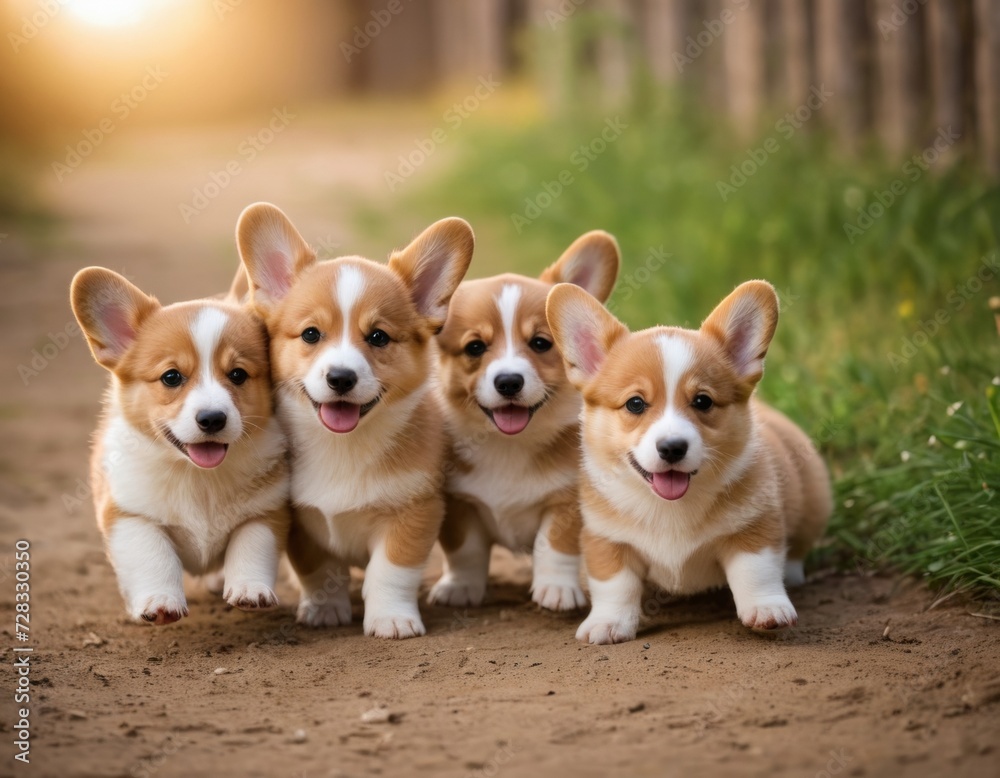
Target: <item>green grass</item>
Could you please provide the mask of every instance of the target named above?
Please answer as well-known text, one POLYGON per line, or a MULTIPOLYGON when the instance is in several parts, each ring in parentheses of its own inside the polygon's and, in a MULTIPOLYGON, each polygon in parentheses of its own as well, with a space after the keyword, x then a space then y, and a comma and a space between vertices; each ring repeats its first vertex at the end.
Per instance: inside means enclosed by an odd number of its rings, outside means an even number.
MULTIPOLYGON (((783 311, 760 393, 802 425, 818 444, 833 471, 838 506, 818 562, 868 568, 890 566, 925 577, 942 590, 1000 591, 1000 445, 995 378, 1000 372, 1000 342, 987 299, 1000 293, 996 271, 984 282, 973 280, 986 257, 999 265, 1000 190, 977 173, 974 163, 935 168, 910 181, 900 163, 887 163, 878 153, 847 162, 808 126, 787 140, 770 125, 755 142, 739 144, 692 107, 680 101, 650 109, 603 113, 578 110, 560 120, 478 124, 454 133, 459 157, 446 173, 421 184, 417 174, 401 207, 410 219, 462 214, 478 231, 473 277, 509 270, 536 274, 582 232, 601 227, 617 235, 625 260, 612 308, 633 330, 656 324, 696 325, 740 281, 764 277, 779 289, 783 311), (843 227, 898 177, 908 188, 852 244, 843 227), (716 185, 771 135, 779 147, 724 203, 716 185), (574 162, 573 151, 590 142, 618 112, 628 126, 584 171, 574 162), (574 181, 528 224, 513 219, 565 169, 574 181), (672 255, 660 268, 643 268, 652 248, 672 255), (946 321, 927 335, 936 314, 946 321), (952 416, 946 410, 956 401, 963 404, 952 416)), ((360 217, 367 229, 380 229, 398 215, 371 208, 360 217)))

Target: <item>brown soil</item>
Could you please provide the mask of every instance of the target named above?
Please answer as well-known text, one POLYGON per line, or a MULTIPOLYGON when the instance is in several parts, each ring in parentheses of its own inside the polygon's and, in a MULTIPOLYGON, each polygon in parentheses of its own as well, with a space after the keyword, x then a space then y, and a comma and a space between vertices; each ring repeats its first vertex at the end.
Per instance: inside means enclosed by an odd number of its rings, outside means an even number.
MULTIPOLYGON (((793 594, 801 627, 777 640, 751 634, 738 624, 728 592, 666 604, 634 643, 610 647, 581 646, 572 637, 580 618, 541 614, 527 602, 528 561, 496 554, 489 605, 479 610, 424 609, 428 636, 396 643, 363 637, 360 625, 318 632, 294 625, 294 591, 285 584, 281 610, 259 616, 231 610, 194 584, 190 590, 191 616, 176 625, 156 629, 127 623, 83 484, 89 439, 104 378, 77 335, 25 385, 16 371, 71 321, 66 295, 71 274, 88 263, 126 271, 139 285, 170 301, 223 289, 236 264, 230 236, 240 207, 256 199, 273 199, 293 213, 310 242, 345 243, 341 251, 355 251, 344 228, 345 207, 358 192, 379 193, 384 170, 411 139, 407 133, 390 140, 367 132, 335 139, 316 119, 291 128, 188 226, 176 207, 225 162, 248 127, 221 131, 215 143, 193 135, 121 136, 116 149, 88 160, 60 186, 45 169, 51 205, 64 220, 55 236, 25 237, 17 224, 0 225, 0 320, 5 381, 0 411, 0 603, 6 616, 2 646, 32 645, 31 768, 11 767, 14 714, 11 673, 0 720, 0 774, 99 776, 556 775, 1000 775, 1000 669, 996 621, 969 616, 969 606, 952 601, 928 611, 932 596, 915 582, 827 574, 793 594), (31 540, 31 632, 28 644, 16 644, 13 632, 13 544, 19 537, 31 540), (191 148, 216 149, 193 158, 191 148)), ((355 617, 361 618, 360 590, 354 581, 355 617)), ((381 248, 408 238, 409 224, 381 248)))

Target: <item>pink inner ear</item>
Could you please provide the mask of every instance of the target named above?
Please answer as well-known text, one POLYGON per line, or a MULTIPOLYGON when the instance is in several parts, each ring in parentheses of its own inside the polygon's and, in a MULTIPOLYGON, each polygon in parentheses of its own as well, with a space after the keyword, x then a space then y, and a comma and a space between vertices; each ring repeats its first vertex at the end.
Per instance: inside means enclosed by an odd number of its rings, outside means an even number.
POLYGON ((272 297, 281 298, 289 291, 291 284, 290 263, 283 252, 276 250, 272 250, 265 253, 262 271, 261 285, 272 297))
POLYGON ((590 292, 590 286, 594 276, 594 269, 585 264, 578 269, 574 268, 575 271, 570 279, 570 282, 590 292))
POLYGON ((131 344, 135 337, 135 331, 128 320, 125 310, 119 305, 113 304, 108 306, 102 311, 101 319, 107 337, 110 342, 106 344, 106 348, 118 355, 122 354, 131 344))
POLYGON ((598 345, 596 340, 591 333, 584 330, 578 330, 574 336, 574 342, 579 358, 580 363, 578 366, 582 371, 588 375, 592 375, 597 372, 603 360, 604 356, 598 345))

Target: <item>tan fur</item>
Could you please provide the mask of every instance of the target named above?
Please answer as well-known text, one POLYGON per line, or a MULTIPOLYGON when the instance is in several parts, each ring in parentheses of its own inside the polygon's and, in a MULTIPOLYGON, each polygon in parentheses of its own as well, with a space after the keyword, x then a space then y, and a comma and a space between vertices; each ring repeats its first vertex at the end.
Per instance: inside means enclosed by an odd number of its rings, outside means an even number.
POLYGON ((583 431, 587 465, 582 492, 588 574, 601 581, 618 573, 633 557, 642 563, 632 569, 661 567, 672 588, 685 592, 723 583, 725 566, 740 552, 753 553, 769 549, 791 560, 802 560, 822 531, 833 507, 826 468, 807 436, 786 417, 750 396, 763 372, 763 360, 777 322, 777 298, 767 283, 746 283, 719 305, 698 331, 661 326, 632 334, 592 299, 566 284, 550 292, 547 307, 549 324, 567 362, 567 370, 584 397, 583 431), (651 426, 660 422, 667 408, 697 431, 706 452, 704 462, 690 478, 689 491, 673 503, 656 496, 631 461, 651 426), (676 395, 667 397, 661 348, 666 341, 690 357, 685 373, 676 377, 676 395), (648 410, 638 415, 625 410, 626 401, 636 395, 644 399, 648 410), (714 402, 708 412, 694 408, 694 396, 707 393, 714 402), (612 537, 649 538, 622 545, 612 537), (618 505, 636 505, 637 514, 623 513, 618 505), (678 556, 660 558, 658 547, 678 556))

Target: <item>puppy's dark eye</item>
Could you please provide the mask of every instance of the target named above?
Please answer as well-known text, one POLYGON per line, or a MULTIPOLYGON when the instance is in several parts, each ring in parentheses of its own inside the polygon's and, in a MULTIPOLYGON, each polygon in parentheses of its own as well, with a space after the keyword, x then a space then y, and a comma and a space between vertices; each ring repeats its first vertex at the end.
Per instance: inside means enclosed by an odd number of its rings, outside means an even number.
POLYGON ((243 368, 235 368, 229 372, 227 376, 232 383, 236 385, 241 385, 248 379, 249 375, 243 368))
POLYGON ((177 369, 171 369, 162 374, 160 378, 161 381, 165 386, 173 388, 180 386, 183 381, 183 376, 177 369))
POLYGON ((529 347, 537 353, 544 353, 551 349, 553 342, 540 336, 538 336, 529 341, 529 347))
POLYGON ((642 397, 635 396, 628 399, 625 404, 626 410, 633 414, 638 415, 642 414, 646 410, 647 406, 642 397))
POLYGON ((319 330, 315 327, 308 327, 300 334, 303 341, 309 344, 316 344, 320 339, 321 335, 319 330))
POLYGON ((374 347, 381 348, 387 346, 390 342, 389 336, 383 331, 379 329, 374 329, 366 338, 366 342, 374 347))
POLYGON ((695 409, 703 412, 708 410, 714 405, 712 398, 706 394, 700 393, 693 398, 692 405, 695 409))
POLYGON ((473 340, 464 347, 464 351, 468 356, 475 357, 481 356, 486 350, 486 344, 481 340, 473 340))

